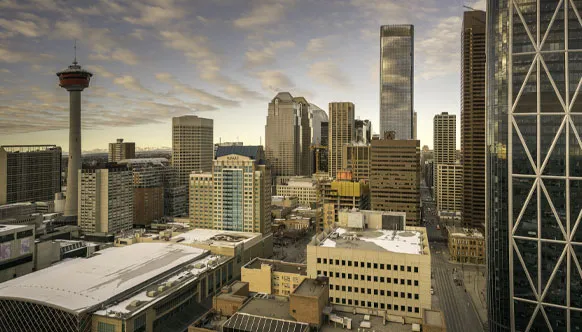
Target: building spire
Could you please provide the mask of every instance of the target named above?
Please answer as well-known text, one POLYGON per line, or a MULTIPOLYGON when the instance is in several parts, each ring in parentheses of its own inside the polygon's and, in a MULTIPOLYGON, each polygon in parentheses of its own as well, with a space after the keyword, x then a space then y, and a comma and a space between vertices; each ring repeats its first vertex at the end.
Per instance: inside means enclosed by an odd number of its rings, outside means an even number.
POLYGON ((76 43, 76 39, 75 38, 74 45, 74 59, 73 64, 77 65, 78 64, 76 55, 77 51, 76 43))

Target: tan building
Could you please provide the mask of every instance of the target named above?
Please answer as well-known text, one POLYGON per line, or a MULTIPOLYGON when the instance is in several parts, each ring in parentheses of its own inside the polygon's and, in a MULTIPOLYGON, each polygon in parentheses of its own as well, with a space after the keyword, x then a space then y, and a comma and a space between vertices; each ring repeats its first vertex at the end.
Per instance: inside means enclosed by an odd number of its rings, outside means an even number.
POLYGON ((434 162, 433 169, 434 182, 433 184, 438 203, 438 164, 452 164, 456 162, 456 115, 443 112, 434 116, 433 131, 433 156, 434 162))
POLYGON ((370 145, 361 143, 351 143, 343 146, 343 150, 342 169, 347 170, 352 172, 353 178, 355 181, 364 180, 368 181, 370 176, 370 164, 371 160, 370 145))
POLYGON ((383 140, 372 140, 371 153, 370 188, 371 202, 371 210, 405 212, 407 219, 407 225, 419 225, 420 221, 420 148, 418 140, 405 140, 383 139, 383 140))
POLYGON ((312 326, 321 327, 323 324, 323 311, 329 302, 329 293, 328 278, 316 278, 318 279, 305 278, 295 289, 291 294, 289 300, 290 314, 295 320, 308 323, 312 326))
POLYGON ((339 210, 338 220, 338 224, 340 227, 359 228, 385 229, 392 230, 404 230, 406 223, 406 213, 402 212, 384 211, 362 210, 350 209, 339 210))
POLYGON ((231 316, 239 310, 243 306, 249 295, 249 283, 245 282, 235 281, 231 284, 223 287, 220 293, 213 297, 213 309, 220 315, 231 316))
POLYGON ((475 228, 465 228, 453 226, 448 226, 447 228, 449 253, 452 260, 463 263, 484 264, 485 262, 485 240, 483 234, 475 228))
POLYGON ((213 191, 214 190, 213 177, 211 173, 190 173, 189 198, 189 219, 194 227, 203 228, 213 228, 213 202, 214 198, 213 191))
POLYGON ((292 263, 281 261, 258 258, 254 259, 241 268, 241 281, 249 283, 249 290, 252 292, 284 296, 289 296, 299 285, 306 277, 307 273, 307 266, 304 264, 292 263))
POLYGON ((311 139, 309 104, 303 97, 294 97, 288 92, 280 92, 269 102, 267 119, 265 129, 265 154, 271 165, 273 176, 284 176, 307 175, 311 175, 311 157, 310 153, 311 139))
POLYGON ((135 142, 123 142, 123 139, 119 138, 121 139, 117 139, 116 143, 109 143, 108 162, 118 162, 125 159, 135 159, 135 142))
POLYGON ((439 189, 437 192, 437 210, 440 215, 442 213, 447 214, 461 214, 463 197, 462 196, 463 174, 463 165, 456 163, 458 164, 439 164, 437 168, 437 186, 439 189))
POLYGON ((307 267, 309 277, 325 276, 329 278, 329 296, 335 310, 381 316, 390 321, 406 323, 422 323, 424 309, 431 309, 431 260, 426 229, 422 227, 408 227, 404 230, 400 231, 367 228, 354 230, 349 228, 334 227, 316 235, 307 247, 307 267))
POLYGON ((355 105, 350 102, 333 102, 329 104, 329 129, 328 168, 329 176, 335 179, 337 171, 341 171, 343 157, 342 154, 344 144, 347 144, 353 141, 355 137, 355 105))
POLYGON ((485 133, 485 75, 486 53, 486 13, 482 11, 465 11, 463 21, 461 77, 462 92, 461 113, 461 160, 463 167, 463 205, 462 210, 463 224, 472 227, 480 227, 485 224, 485 144, 486 140, 485 133))
POLYGON ((276 195, 280 196, 297 197, 299 205, 308 206, 314 206, 318 203, 319 197, 319 189, 317 181, 310 177, 293 177, 288 180, 286 184, 276 184, 276 195))
POLYGON ((172 165, 177 171, 177 177, 179 185, 188 185, 190 173, 199 171, 208 172, 212 171, 213 149, 213 120, 191 115, 172 118, 172 165))
POLYGON ((322 192, 321 197, 323 209, 323 213, 324 225, 329 225, 331 220, 329 216, 333 216, 335 222, 337 222, 338 210, 357 208, 355 209, 367 210, 370 206, 370 188, 369 184, 361 181, 360 182, 356 182, 349 180, 333 180, 335 181, 321 182, 321 188, 322 192), (332 209, 333 207, 333 213, 330 213, 332 209))

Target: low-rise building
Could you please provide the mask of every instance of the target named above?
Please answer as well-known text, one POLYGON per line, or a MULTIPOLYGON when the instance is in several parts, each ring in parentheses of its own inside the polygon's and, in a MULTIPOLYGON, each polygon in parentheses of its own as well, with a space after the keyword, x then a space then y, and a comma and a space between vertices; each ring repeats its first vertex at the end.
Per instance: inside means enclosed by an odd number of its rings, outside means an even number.
POLYGON ((370 188, 369 184, 362 181, 358 182, 352 181, 351 172, 338 172, 338 177, 343 179, 326 182, 322 182, 321 187, 322 193, 321 197, 324 210, 324 225, 329 224, 326 221, 326 212, 330 212, 331 206, 326 207, 326 204, 333 204, 334 214, 333 212, 334 222, 337 222, 338 211, 344 209, 350 209, 355 208, 363 210, 366 210, 370 208, 370 188))
POLYGON ((249 296, 249 283, 240 281, 234 281, 232 284, 225 286, 221 289, 220 293, 213 297, 213 308, 215 312, 222 316, 231 316, 234 314, 242 307, 249 296))
POLYGON ((298 201, 298 204, 305 206, 314 206, 318 203, 319 199, 319 195, 318 182, 311 177, 292 177, 284 184, 276 184, 276 194, 280 196, 297 197, 298 201))
POLYGON ((305 322, 315 327, 320 328, 323 324, 323 312, 329 301, 329 293, 328 278, 323 278, 321 277, 316 279, 306 278, 295 288, 291 294, 289 299, 290 313, 297 321, 305 322))
POLYGON ((387 229, 388 230, 404 230, 406 223, 406 212, 380 211, 349 209, 345 209, 340 211, 339 210, 338 223, 339 227, 360 228, 387 229))
POLYGON ((454 261, 463 263, 484 264, 485 262, 485 239, 483 235, 479 230, 472 228, 467 228, 452 226, 446 227, 448 238, 448 244, 450 259, 454 261))
POLYGON ((307 246, 307 255, 308 277, 325 276, 329 278, 329 296, 335 310, 368 314, 384 317, 386 320, 405 323, 422 323, 422 310, 431 308, 431 260, 426 229, 422 227, 407 227, 399 231, 381 229, 361 228, 355 229, 334 227, 316 235, 307 246))
POLYGON ((35 227, 32 225, 0 225, 0 283, 30 273, 34 271, 35 237, 35 227))
POLYGON ((293 209, 299 206, 299 201, 298 197, 292 196, 272 196, 271 199, 271 205, 285 208, 289 208, 293 209))
POLYGON ((243 266, 241 270, 241 281, 249 283, 249 290, 253 292, 284 296, 289 296, 299 285, 306 277, 307 273, 307 266, 304 264, 293 263, 275 260, 256 258, 250 262, 243 266))

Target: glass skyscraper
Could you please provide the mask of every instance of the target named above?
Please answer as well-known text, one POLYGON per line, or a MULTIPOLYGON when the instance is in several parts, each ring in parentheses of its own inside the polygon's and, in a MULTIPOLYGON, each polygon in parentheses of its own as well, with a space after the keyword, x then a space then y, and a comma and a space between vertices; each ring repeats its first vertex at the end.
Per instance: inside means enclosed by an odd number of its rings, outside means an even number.
POLYGON ((414 25, 386 25, 381 27, 380 34, 380 137, 384 137, 384 131, 395 131, 397 139, 402 139, 406 140, 413 139, 413 98, 414 54, 414 25))
POLYGON ((582 96, 580 96, 582 71, 582 0, 489 0, 487 11, 488 41, 487 60, 487 169, 486 174, 487 195, 486 204, 488 267, 488 303, 490 331, 580 331, 582 324, 582 229, 579 225, 582 215, 582 96))

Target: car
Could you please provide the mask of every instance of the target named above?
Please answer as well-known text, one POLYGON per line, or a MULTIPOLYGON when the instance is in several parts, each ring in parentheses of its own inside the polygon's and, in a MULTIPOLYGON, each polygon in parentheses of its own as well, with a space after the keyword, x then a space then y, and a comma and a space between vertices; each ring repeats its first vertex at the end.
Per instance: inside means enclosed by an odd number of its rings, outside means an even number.
POLYGON ((430 289, 430 293, 432 296, 435 292, 434 293, 434 289, 432 286, 430 289))

